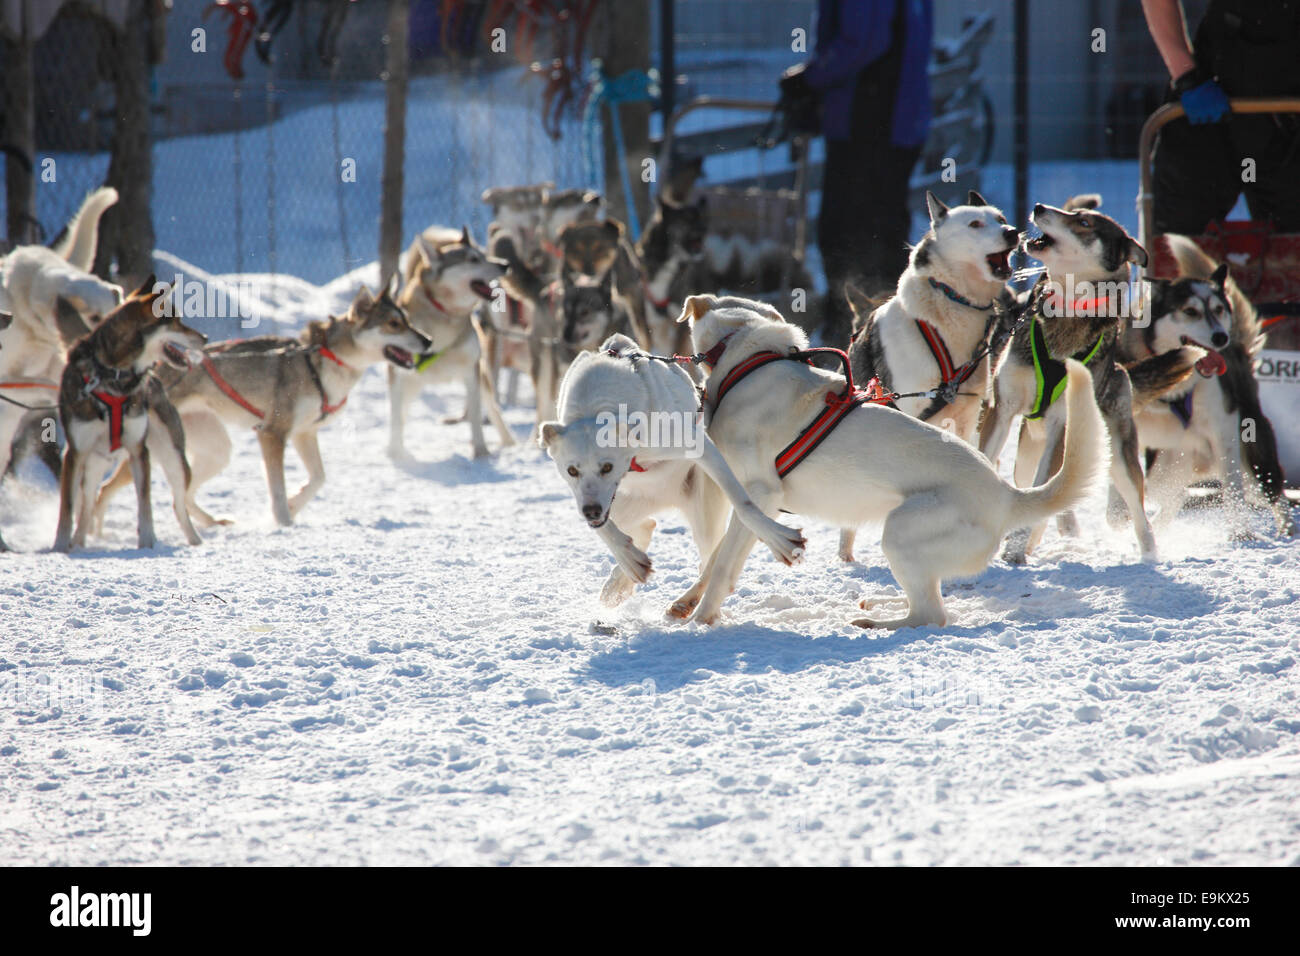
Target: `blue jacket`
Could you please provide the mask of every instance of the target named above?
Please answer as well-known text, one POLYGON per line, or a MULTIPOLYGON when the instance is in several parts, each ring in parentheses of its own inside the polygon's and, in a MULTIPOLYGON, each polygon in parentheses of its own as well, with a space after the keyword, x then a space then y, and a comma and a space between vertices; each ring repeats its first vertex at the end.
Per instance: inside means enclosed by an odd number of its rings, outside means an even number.
POLYGON ((805 72, 808 85, 821 94, 823 110, 823 134, 832 141, 869 136, 871 131, 853 130, 854 96, 860 71, 889 52, 896 10, 902 14, 902 53, 890 140, 895 146, 914 147, 925 143, 931 115, 928 69, 933 21, 932 0, 819 0, 814 54, 805 72))

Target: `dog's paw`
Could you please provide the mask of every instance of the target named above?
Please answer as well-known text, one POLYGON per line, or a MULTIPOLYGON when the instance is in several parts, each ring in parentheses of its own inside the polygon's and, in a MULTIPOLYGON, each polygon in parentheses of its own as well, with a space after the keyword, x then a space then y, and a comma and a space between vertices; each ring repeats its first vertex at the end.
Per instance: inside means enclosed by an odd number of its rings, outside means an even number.
POLYGON ((702 614, 698 608, 689 620, 696 623, 711 627, 717 624, 720 618, 720 611, 715 610, 710 613, 702 614))
POLYGON ((486 446, 478 446, 473 449, 473 457, 476 461, 490 457, 490 453, 486 446))
POLYGON ((1016 565, 1025 565, 1027 562, 1027 557, 1024 550, 1018 548, 1014 549, 1009 547, 1003 551, 1001 556, 1003 561, 1009 564, 1016 565))
POLYGON ((850 622, 852 626, 858 627, 864 629, 874 629, 880 626, 879 623, 869 618, 859 618, 850 622))
POLYGON ((609 607, 613 607, 622 603, 630 597, 634 591, 636 585, 621 571, 615 575, 611 575, 601 590, 599 597, 602 604, 609 607))
POLYGON ((151 536, 143 536, 138 539, 138 548, 142 550, 152 550, 157 548, 157 540, 155 536, 149 535, 151 536))
POLYGON ((690 617, 698 604, 698 598, 685 596, 672 603, 665 613, 666 618, 684 620, 690 617))
POLYGON ((852 551, 852 550, 845 551, 841 550, 838 554, 840 560, 845 563, 856 563, 856 559, 852 551))
POLYGON ((627 577, 637 584, 645 583, 652 571, 652 562, 646 554, 634 546, 629 545, 618 558, 619 566, 627 577))
POLYGON ((764 542, 773 552, 777 558, 787 565, 792 565, 798 563, 804 555, 807 545, 806 540, 800 529, 791 528, 776 522, 772 522, 771 533, 764 537, 764 542))

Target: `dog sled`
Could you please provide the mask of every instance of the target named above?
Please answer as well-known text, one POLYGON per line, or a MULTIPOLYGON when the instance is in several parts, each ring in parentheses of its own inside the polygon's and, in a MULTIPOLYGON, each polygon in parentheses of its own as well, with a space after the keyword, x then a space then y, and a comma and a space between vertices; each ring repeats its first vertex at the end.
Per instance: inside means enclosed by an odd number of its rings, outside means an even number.
MULTIPOLYGON (((810 224, 807 211, 809 192, 821 189, 822 164, 811 157, 808 135, 773 135, 775 102, 700 96, 685 103, 666 119, 660 154, 669 162, 678 157, 718 158, 734 172, 697 186, 697 193, 708 200, 711 239, 706 252, 720 288, 763 299, 785 310, 791 306, 794 289, 810 289, 813 281, 805 264, 810 224), (726 116, 728 124, 686 132, 682 128, 686 119, 705 110, 726 116), (788 145, 788 164, 765 161, 765 154, 780 141, 788 145), (736 161, 733 154, 758 150, 757 172, 751 162, 736 161), (737 114, 763 114, 750 121, 737 114)), ((983 87, 979 69, 982 52, 993 33, 994 19, 989 13, 967 18, 958 35, 935 43, 929 67, 933 118, 928 138, 909 185, 909 205, 923 212, 927 190, 954 204, 963 200, 969 189, 980 189, 980 171, 990 155, 994 131, 993 108, 983 87)))
MULTIPOLYGON (((1300 477, 1300 234, 1279 234, 1268 222, 1234 221, 1213 223, 1203 235, 1190 237, 1213 259, 1228 263, 1238 285, 1257 309, 1268 340, 1256 363, 1260 402, 1276 433, 1278 453, 1289 486, 1295 488, 1300 477)), ((1166 104, 1154 112, 1144 124, 1139 145, 1140 189, 1137 199, 1141 242, 1151 255, 1150 275, 1169 278, 1178 272, 1169 244, 1154 229, 1154 151, 1157 135, 1163 126, 1185 115, 1180 104, 1166 104)), ((1235 113, 1300 113, 1300 98, 1233 98, 1230 106, 1235 113)))

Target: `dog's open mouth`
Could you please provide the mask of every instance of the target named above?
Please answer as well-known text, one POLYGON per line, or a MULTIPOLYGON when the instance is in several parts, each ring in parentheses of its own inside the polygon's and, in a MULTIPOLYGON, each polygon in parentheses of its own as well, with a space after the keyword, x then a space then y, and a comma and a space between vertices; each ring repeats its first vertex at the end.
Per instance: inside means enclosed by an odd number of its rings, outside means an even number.
POLYGON ((414 357, 412 353, 407 350, 394 345, 386 345, 383 350, 383 354, 386 359, 393 364, 405 369, 411 369, 414 365, 414 357))
POLYGON ((470 290, 481 298, 490 301, 492 298, 492 289, 490 285, 487 281, 480 279, 474 279, 469 284, 470 290))
POLYGON ((1005 280, 1011 278, 1011 270, 1009 262, 1009 255, 1011 250, 1005 250, 1000 252, 989 255, 986 258, 990 271, 995 278, 1005 280))
POLYGON ((1227 371, 1226 361, 1220 352, 1188 336, 1184 335, 1179 338, 1183 345, 1192 345, 1205 351, 1206 355, 1195 363, 1196 371, 1203 377, 1208 378, 1223 375, 1227 371))
POLYGON ((604 525, 608 520, 608 513, 607 513, 598 520, 589 520, 588 523, 592 529, 598 529, 604 526, 604 525))
POLYGON ((1035 256, 1039 253, 1049 248, 1056 242, 1050 235, 1045 232, 1041 232, 1039 236, 1025 241, 1024 246, 1027 252, 1035 256))
POLYGON ((165 360, 177 368, 184 369, 190 368, 191 364, 187 350, 178 344, 173 342, 166 342, 163 347, 163 353, 165 360))

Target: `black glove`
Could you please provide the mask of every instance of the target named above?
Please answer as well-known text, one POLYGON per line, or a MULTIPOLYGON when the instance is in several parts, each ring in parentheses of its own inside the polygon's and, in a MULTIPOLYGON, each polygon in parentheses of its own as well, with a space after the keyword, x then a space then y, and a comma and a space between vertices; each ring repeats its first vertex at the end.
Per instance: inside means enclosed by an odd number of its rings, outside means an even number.
POLYGON ((784 115, 785 133, 792 135, 817 135, 820 130, 819 95, 809 84, 806 75, 806 64, 798 64, 786 70, 782 75, 780 82, 781 95, 778 111, 784 115))
POLYGON ((809 86, 806 76, 806 62, 791 67, 784 71, 779 82, 781 92, 786 95, 798 98, 815 94, 809 86))

